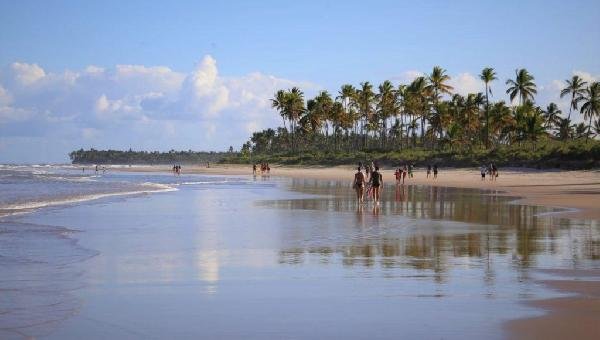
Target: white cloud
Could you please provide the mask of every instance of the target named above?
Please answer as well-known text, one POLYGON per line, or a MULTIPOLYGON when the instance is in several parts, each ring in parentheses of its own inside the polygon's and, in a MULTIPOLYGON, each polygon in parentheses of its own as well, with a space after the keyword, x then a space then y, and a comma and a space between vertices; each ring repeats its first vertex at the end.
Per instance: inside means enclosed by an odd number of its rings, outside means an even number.
POLYGON ((484 92, 485 88, 483 82, 478 78, 469 73, 461 73, 451 78, 451 79, 448 83, 454 88, 453 92, 460 94, 464 96, 470 93, 475 93, 484 92))
POLYGON ((15 81, 23 86, 27 86, 32 84, 47 76, 44 70, 36 64, 31 64, 15 62, 16 63, 11 64, 10 68, 15 81))
POLYGON ((588 72, 578 70, 574 70, 576 71, 573 71, 573 75, 577 75, 585 81, 589 83, 595 82, 599 80, 600 79, 600 75, 597 75, 595 76, 588 72))
POLYGON ((9 105, 12 101, 12 97, 4 87, 0 84, 0 107, 4 106, 5 105, 9 105))
POLYGON ((238 146, 247 139, 253 130, 280 125, 280 117, 270 106, 269 100, 278 89, 298 86, 309 91, 315 88, 314 84, 289 80, 257 72, 239 76, 221 76, 215 59, 206 55, 190 73, 177 72, 165 66, 118 65, 110 69, 91 65, 78 71, 48 72, 37 64, 13 63, 6 72, 0 73, 0 142, 13 148, 22 145, 22 152, 0 155, 0 162, 25 155, 23 159, 35 161, 52 157, 63 160, 71 149, 83 147, 107 148, 180 149, 223 149, 231 145, 238 146), (33 146, 41 142, 46 146, 44 154, 33 146))
POLYGON ((396 80, 400 82, 401 83, 406 84, 410 83, 415 79, 419 77, 425 76, 425 73, 422 72, 417 70, 408 70, 397 76, 391 77, 392 80, 396 80))

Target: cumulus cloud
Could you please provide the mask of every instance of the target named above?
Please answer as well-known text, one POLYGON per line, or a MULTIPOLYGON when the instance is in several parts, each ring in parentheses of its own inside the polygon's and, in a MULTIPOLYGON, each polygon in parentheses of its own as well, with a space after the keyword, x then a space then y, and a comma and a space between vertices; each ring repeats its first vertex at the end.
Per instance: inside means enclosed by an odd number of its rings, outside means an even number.
POLYGON ((31 64, 15 62, 10 67, 11 74, 14 81, 23 86, 27 86, 32 84, 47 76, 44 70, 36 64, 31 64))
POLYGON ((591 73, 583 71, 578 70, 574 70, 576 71, 573 71, 573 75, 577 75, 585 81, 589 83, 595 82, 599 81, 600 77, 600 75, 592 75, 591 73))
POLYGON ((483 82, 478 78, 469 73, 461 73, 451 78, 451 79, 448 83, 454 88, 453 92, 460 94, 464 96, 470 93, 475 93, 484 92, 485 88, 483 82))
POLYGON ((284 79, 258 72, 240 76, 221 76, 214 57, 204 56, 190 73, 179 72, 165 66, 119 65, 109 68, 91 65, 79 71, 48 72, 39 65, 16 62, 0 73, 0 143, 12 146, 0 157, 0 161, 65 161, 67 152, 79 147, 158 149, 225 149, 230 145, 237 147, 248 138, 250 130, 272 127, 279 123, 279 116, 271 109, 269 99, 277 89, 298 86, 309 90, 315 88, 314 84, 284 79), (44 148, 34 147, 38 142, 44 144, 44 148))

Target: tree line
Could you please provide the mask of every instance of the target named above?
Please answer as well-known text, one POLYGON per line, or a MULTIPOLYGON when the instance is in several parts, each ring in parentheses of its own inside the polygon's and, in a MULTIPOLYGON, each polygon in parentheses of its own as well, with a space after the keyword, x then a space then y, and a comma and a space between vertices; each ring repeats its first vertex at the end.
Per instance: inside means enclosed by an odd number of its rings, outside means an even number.
POLYGON ((282 126, 253 133, 249 141, 242 146, 242 154, 287 152, 292 153, 314 150, 330 150, 335 151, 402 150, 408 148, 421 148, 427 150, 469 151, 475 149, 489 150, 500 146, 527 145, 534 151, 540 140, 554 140, 558 141, 583 140, 587 142, 600 134, 600 83, 587 81, 576 75, 567 81, 559 96, 569 99, 569 111, 564 114, 554 102, 542 107, 535 102, 537 87, 534 76, 526 69, 516 69, 514 78, 506 80, 504 90, 510 99, 510 104, 503 100, 493 101, 493 89, 498 78, 494 68, 484 68, 479 75, 485 90, 479 93, 470 93, 465 96, 453 92, 453 87, 448 83, 451 79, 444 68, 435 66, 430 74, 416 78, 408 84, 393 85, 388 79, 375 88, 370 82, 363 82, 357 87, 350 84, 343 84, 335 97, 327 91, 321 91, 313 98, 307 100, 299 87, 277 91, 271 101, 282 120, 282 126), (585 121, 574 125, 571 119, 573 112, 581 112, 585 121))
POLYGON ((92 148, 89 150, 82 149, 74 151, 69 154, 72 163, 77 164, 176 164, 193 164, 211 162, 219 162, 227 155, 231 155, 234 149, 230 147, 230 152, 199 152, 190 150, 186 151, 179 151, 171 150, 167 152, 151 151, 134 151, 130 149, 128 151, 112 150, 97 150, 92 148))

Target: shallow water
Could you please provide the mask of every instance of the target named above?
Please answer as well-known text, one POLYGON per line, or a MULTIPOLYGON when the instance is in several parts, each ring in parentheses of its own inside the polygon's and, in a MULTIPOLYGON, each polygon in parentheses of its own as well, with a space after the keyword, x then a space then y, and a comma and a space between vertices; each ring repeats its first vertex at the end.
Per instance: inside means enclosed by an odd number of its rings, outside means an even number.
MULTIPOLYGON (((26 287, 14 289, 6 303, 1 303, 0 335, 4 338, 31 335, 54 339, 77 338, 288 338, 292 339, 333 338, 503 338, 502 321, 541 312, 518 303, 522 300, 556 295, 535 283, 537 268, 600 268, 600 226, 594 221, 562 219, 549 208, 522 205, 510 197, 474 190, 410 186, 385 188, 382 206, 357 205, 347 182, 240 177, 190 176, 176 185, 170 175, 126 174, 119 180, 173 184, 177 191, 103 199, 61 207, 45 208, 34 213, 11 218, 0 225, 12 224, 11 233, 23 226, 53 226, 50 238, 24 229, 20 248, 31 249, 25 254, 0 246, 0 259, 35 259, 41 268, 0 263, 2 288, 11 285, 6 275, 22 277, 26 287), (42 282, 53 289, 38 289, 36 296, 26 288, 42 282), (53 257, 69 260, 56 266, 53 257), (38 277, 26 276, 35 269, 38 277), (47 239, 43 245, 34 239, 47 239)), ((0 245, 13 244, 8 233, 0 233, 0 245)))

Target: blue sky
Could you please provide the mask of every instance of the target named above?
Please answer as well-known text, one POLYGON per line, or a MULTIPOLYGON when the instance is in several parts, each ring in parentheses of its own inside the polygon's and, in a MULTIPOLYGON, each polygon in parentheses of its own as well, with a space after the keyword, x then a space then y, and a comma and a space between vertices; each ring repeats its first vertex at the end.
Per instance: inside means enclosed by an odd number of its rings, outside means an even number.
POLYGON ((544 105, 555 97, 562 81, 577 73, 596 80, 600 74, 600 2, 596 1, 301 1, 223 1, 215 2, 85 1, 0 1, 0 162, 66 162, 66 152, 78 147, 171 149, 227 149, 232 143, 237 149, 253 129, 277 125, 279 119, 268 107, 268 99, 277 87, 302 85, 309 95, 323 88, 335 93, 342 83, 380 82, 386 79, 402 82, 439 64, 447 69, 459 91, 477 90, 476 76, 483 67, 493 66, 501 78, 492 86, 503 90, 505 80, 513 75, 515 68, 525 67, 533 73, 540 89, 538 102, 544 105))

